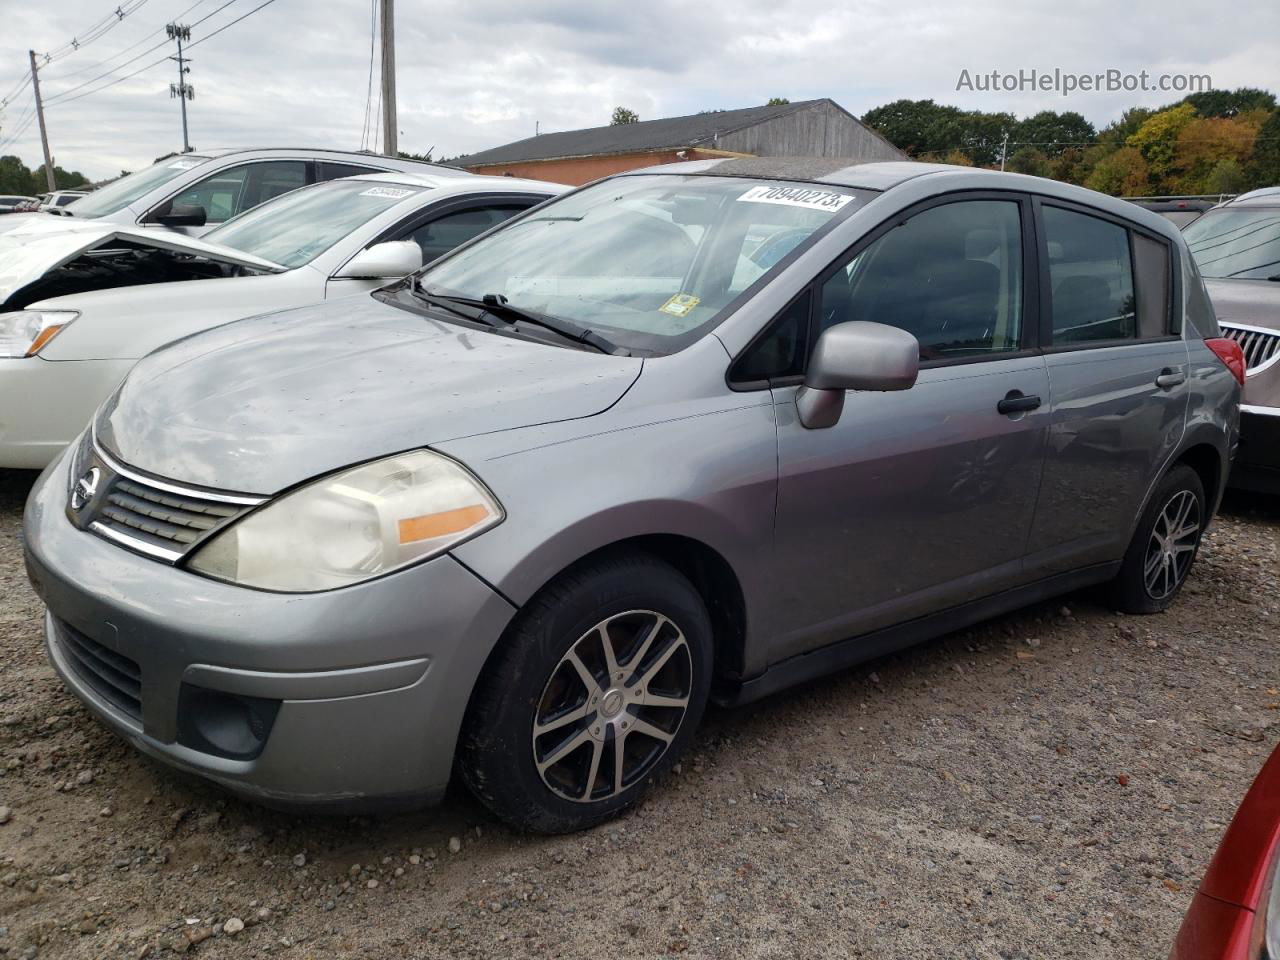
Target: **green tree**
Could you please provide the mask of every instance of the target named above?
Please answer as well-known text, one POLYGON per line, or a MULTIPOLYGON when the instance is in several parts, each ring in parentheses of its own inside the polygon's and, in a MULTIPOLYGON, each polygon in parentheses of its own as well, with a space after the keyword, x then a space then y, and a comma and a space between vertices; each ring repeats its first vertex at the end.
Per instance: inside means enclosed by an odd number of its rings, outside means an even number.
POLYGON ((1041 150, 1031 146, 1024 146, 1013 152, 1007 161, 1007 169, 1014 172, 1036 176, 1046 177, 1050 175, 1050 165, 1048 156, 1041 150))
POLYGON ((875 129, 894 145, 910 155, 941 154, 956 147, 960 141, 960 122, 963 112, 959 108, 937 104, 932 100, 913 100, 901 99, 870 110, 861 118, 863 123, 875 129))
POLYGON ((1268 119, 1261 126, 1255 139, 1252 155, 1246 167, 1246 178, 1249 189, 1255 188, 1280 185, 1280 109, 1271 113, 1268 119))
POLYGON ((621 125, 638 123, 640 120, 639 115, 635 112, 622 106, 618 106, 613 110, 610 125, 621 125))
POLYGON ((32 171, 15 155, 0 156, 0 193, 11 193, 25 196, 31 195, 33 184, 32 171))
POLYGON ((434 146, 424 154, 413 153, 413 152, 398 151, 398 156, 403 159, 414 160, 424 162, 433 162, 432 155, 434 151, 434 146))
POLYGON ((1201 192, 1205 194, 1236 194, 1244 191, 1247 186, 1247 178, 1244 170, 1238 161, 1231 157, 1224 157, 1202 181, 1201 192))
POLYGON ((1048 157, 1057 156, 1069 149, 1093 143, 1097 137, 1096 128, 1077 112, 1066 112, 1042 111, 1017 123, 1011 133, 1011 139, 1020 146, 1032 146, 1048 157))
POLYGON ((1099 131, 1097 137, 1099 143, 1108 144, 1117 148, 1125 145, 1127 139, 1135 133, 1156 111, 1140 107, 1135 107, 1124 111, 1121 118, 1099 131))
POLYGON ((773 97, 768 100, 766 105, 769 106, 788 105, 792 102, 787 98, 779 97, 773 97))
POLYGON ((1254 110, 1272 111, 1276 109, 1277 103, 1275 95, 1267 91, 1255 88, 1242 87, 1232 90, 1212 90, 1189 95, 1181 102, 1191 104, 1202 117, 1232 117, 1254 110))

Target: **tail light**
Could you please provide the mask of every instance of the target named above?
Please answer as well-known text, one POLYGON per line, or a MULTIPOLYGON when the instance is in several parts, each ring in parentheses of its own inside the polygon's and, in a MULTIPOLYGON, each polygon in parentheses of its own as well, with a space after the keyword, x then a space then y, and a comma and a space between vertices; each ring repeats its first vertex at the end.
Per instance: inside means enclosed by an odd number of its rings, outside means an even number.
POLYGON ((1245 383, 1246 371, 1246 358, 1241 348, 1237 342, 1228 338, 1211 338, 1204 341, 1206 346, 1222 361, 1242 387, 1245 383))

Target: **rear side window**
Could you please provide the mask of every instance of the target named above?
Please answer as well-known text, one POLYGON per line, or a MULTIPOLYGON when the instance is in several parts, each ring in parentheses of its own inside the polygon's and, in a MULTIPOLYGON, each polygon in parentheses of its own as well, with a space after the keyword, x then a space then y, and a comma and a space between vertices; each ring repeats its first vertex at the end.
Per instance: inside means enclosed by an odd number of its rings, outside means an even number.
POLYGON ((1138 336, 1143 339, 1154 339, 1169 335, 1174 329, 1170 315, 1170 250, 1165 243, 1134 233, 1133 238, 1133 255, 1135 272, 1138 316, 1138 336))
POLYGON ((1052 322, 1051 344, 1055 346, 1135 338, 1137 331, 1137 319, 1133 269, 1128 229, 1096 217, 1046 205, 1042 209, 1046 239, 1052 322))
POLYGON ((320 161, 317 165, 317 181, 322 181, 383 172, 374 168, 352 164, 327 161, 320 161))

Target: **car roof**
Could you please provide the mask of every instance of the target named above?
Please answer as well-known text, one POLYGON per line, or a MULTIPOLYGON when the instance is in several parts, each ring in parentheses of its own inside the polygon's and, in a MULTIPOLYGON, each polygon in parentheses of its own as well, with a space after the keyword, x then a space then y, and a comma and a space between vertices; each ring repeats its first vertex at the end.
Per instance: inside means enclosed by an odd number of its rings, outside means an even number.
POLYGON ((472 175, 461 178, 454 176, 405 171, 407 172, 385 172, 356 175, 340 179, 412 186, 423 186, 458 193, 503 192, 532 192, 556 194, 565 192, 571 188, 564 185, 543 181, 519 178, 472 175))
POLYGON ((1077 186, 1046 178, 966 166, 908 161, 889 161, 851 164, 841 158, 784 158, 744 157, 739 158, 693 161, 653 166, 616 175, 683 174, 800 181, 827 184, 885 192, 909 182, 928 177, 939 193, 961 190, 1009 190, 1026 191, 1087 205, 1143 226, 1155 233, 1168 236, 1178 233, 1168 220, 1139 205, 1077 186))
POLYGON ((298 154, 337 161, 357 162, 362 160, 394 169, 413 170, 417 169, 432 170, 446 176, 470 176, 465 170, 433 162, 399 157, 394 158, 369 151, 349 151, 337 149, 300 146, 271 146, 267 147, 221 147, 191 151, 193 156, 211 159, 219 159, 241 154, 267 158, 278 155, 293 155, 298 154))

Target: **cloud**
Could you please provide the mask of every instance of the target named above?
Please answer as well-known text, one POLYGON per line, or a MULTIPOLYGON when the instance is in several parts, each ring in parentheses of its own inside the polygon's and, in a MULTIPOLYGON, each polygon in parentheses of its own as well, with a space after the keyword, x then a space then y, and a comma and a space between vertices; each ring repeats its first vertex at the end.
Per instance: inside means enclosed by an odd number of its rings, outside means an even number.
MULTIPOLYGON (((1082 73, 1106 70, 1208 73, 1217 87, 1275 85, 1280 52, 1280 7, 1271 0, 1234 0, 1171 11, 1166 0, 1137 0, 1121 8, 1103 0, 946 3, 930 0, 909 7, 896 0, 871 0, 844 6, 807 0, 658 0, 582 3, 578 0, 442 0, 428 5, 401 0, 397 9, 397 75, 401 149, 455 156, 543 132, 600 125, 620 103, 647 118, 758 104, 775 95, 797 99, 830 96, 856 114, 897 97, 930 98, 968 108, 1029 114, 1042 109, 1073 109, 1101 125, 1135 103, 1154 106, 1177 98, 1163 93, 982 93, 955 90, 960 71, 1064 70, 1082 73)), ((238 0, 193 28, 191 138, 195 147, 311 144, 358 150, 365 116, 372 0, 333 0, 325 4, 281 0, 206 42, 211 31, 253 8, 261 0, 238 0)), ((58 164, 98 178, 141 167, 181 145, 179 106, 167 93, 177 69, 168 59, 138 76, 81 99, 57 103, 56 96, 117 63, 110 55, 138 43, 123 59, 164 39, 163 24, 189 8, 193 0, 150 0, 108 34, 41 71, 53 150, 58 164)), ((42 5, 10 4, 0 42, 0 95, 23 79, 28 49, 53 50, 104 15, 102 0, 47 0, 42 5)), ((11 136, 31 101, 27 90, 0 115, 0 144, 11 136)), ((35 124, 2 153, 16 153, 33 167, 40 158, 35 124)), ((225 0, 201 0, 183 20, 194 23, 225 0)), ((147 65, 171 52, 167 44, 123 71, 147 65)))

